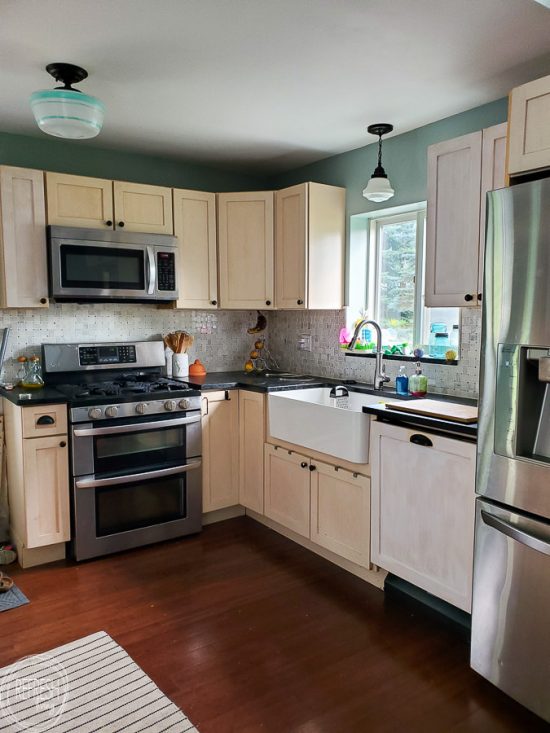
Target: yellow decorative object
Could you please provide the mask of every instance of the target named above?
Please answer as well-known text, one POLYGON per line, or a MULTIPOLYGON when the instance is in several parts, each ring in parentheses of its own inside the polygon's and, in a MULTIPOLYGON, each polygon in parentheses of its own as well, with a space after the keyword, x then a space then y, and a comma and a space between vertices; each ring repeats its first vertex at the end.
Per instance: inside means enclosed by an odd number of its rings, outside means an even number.
POLYGON ((248 360, 245 364, 244 368, 246 372, 250 372, 254 371, 254 365, 252 361, 248 360))
POLYGON ((257 340, 254 345, 255 349, 257 350, 261 350, 265 347, 263 346, 265 345, 263 340, 257 340))
POLYGON ((250 352, 250 358, 253 360, 259 358, 260 355, 259 352, 260 351, 254 350, 250 352))
POLYGON ((457 352, 451 349, 450 349, 446 351, 445 356, 446 360, 449 361, 453 361, 457 359, 457 352))

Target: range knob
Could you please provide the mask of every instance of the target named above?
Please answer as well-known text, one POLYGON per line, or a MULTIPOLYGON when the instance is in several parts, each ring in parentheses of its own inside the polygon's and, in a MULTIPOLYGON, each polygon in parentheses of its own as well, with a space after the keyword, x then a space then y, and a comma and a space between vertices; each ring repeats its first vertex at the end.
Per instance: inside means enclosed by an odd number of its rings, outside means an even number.
POLYGON ((180 400, 179 405, 178 405, 180 409, 188 409, 190 406, 190 402, 188 399, 184 398, 185 399, 180 400))
POLYGON ((118 412, 118 407, 116 406, 107 406, 105 410, 105 416, 111 418, 113 418, 117 416, 118 412))
POLYGON ((93 420, 98 419, 102 417, 102 410, 97 407, 93 407, 95 408, 90 408, 88 411, 88 417, 93 420))
POLYGON ((145 403, 138 403, 135 408, 136 413, 141 414, 141 415, 146 413, 147 408, 147 404, 145 403))
POLYGON ((175 400, 167 400, 164 404, 164 409, 167 411, 173 411, 176 409, 177 405, 175 400))

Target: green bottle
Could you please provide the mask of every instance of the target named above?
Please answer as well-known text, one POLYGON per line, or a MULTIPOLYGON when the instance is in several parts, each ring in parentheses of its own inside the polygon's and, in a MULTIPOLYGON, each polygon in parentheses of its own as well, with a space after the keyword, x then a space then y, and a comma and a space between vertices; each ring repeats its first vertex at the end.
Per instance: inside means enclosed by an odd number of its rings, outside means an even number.
POLYGON ((423 397, 426 395, 428 382, 427 377, 423 375, 420 362, 416 362, 416 367, 415 374, 409 378, 409 391, 412 396, 419 397, 423 397))

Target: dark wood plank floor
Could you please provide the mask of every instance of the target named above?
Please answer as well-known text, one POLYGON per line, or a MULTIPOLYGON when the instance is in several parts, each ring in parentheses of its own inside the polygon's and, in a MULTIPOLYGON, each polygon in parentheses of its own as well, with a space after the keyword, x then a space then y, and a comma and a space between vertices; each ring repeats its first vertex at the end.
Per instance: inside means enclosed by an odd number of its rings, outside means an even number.
POLYGON ((30 653, 38 653, 99 630, 106 630, 185 712, 203 733, 293 733, 465 732, 546 731, 550 728, 468 669, 468 643, 453 627, 417 606, 397 601, 246 517, 207 527, 201 535, 77 565, 65 563, 23 571, 9 570, 31 601, 30 605, 0 614, 0 667, 30 653))

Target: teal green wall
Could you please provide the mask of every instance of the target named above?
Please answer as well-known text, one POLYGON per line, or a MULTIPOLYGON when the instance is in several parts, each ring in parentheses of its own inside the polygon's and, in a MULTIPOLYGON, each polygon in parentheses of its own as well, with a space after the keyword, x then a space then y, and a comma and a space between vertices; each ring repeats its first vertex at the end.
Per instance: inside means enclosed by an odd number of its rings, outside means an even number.
POLYGON ((95 147, 84 141, 64 141, 46 137, 41 138, 0 132, 0 163, 10 165, 105 178, 211 191, 257 190, 264 187, 265 181, 261 178, 185 162, 177 159, 95 147))
POLYGON ((361 195, 376 165, 377 142, 358 149, 334 156, 271 178, 269 184, 273 189, 308 181, 312 181, 342 186, 347 189, 347 209, 349 215, 422 201, 426 199, 427 164, 427 147, 434 143, 449 139, 507 121, 507 99, 504 98, 477 108, 455 115, 392 138, 383 143, 383 165, 395 191, 395 196, 384 204, 370 202, 361 195))

